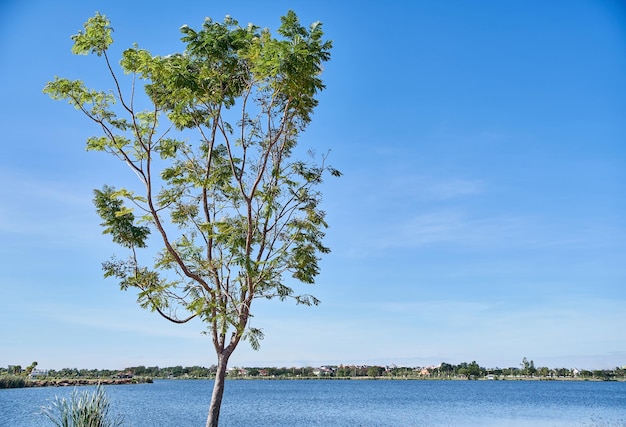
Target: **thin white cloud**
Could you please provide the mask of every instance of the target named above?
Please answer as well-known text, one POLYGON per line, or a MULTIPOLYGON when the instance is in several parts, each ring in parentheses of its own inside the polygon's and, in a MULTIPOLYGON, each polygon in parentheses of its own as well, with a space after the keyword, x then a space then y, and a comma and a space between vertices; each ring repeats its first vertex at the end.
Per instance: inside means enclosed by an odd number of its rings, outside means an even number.
POLYGON ((0 197, 4 202, 0 209, 0 231, 7 239, 11 239, 15 236, 22 236, 16 238, 35 238, 40 242, 47 241, 54 241, 56 245, 64 245, 73 242, 82 241, 87 237, 97 235, 97 218, 92 205, 90 190, 75 183, 49 181, 47 179, 25 176, 19 172, 5 172, 0 172, 0 177, 4 184, 0 189, 0 197))
POLYGON ((341 318, 324 316, 293 318, 286 324, 283 320, 264 317, 260 322, 266 333, 266 337, 259 352, 254 352, 244 345, 238 349, 233 363, 241 365, 271 365, 270 361, 287 366, 328 363, 406 364, 415 366, 435 364, 444 361, 455 363, 477 361, 483 366, 494 367, 518 366, 524 356, 534 360, 538 366, 556 367, 563 360, 567 366, 583 368, 609 366, 625 351, 622 343, 614 341, 626 319, 618 301, 593 299, 582 302, 565 297, 547 302, 514 305, 504 301, 467 301, 451 299, 415 301, 387 300, 378 304, 353 302, 346 305, 341 318), (583 363, 590 358, 589 344, 594 344, 594 351, 605 356, 595 358, 598 363, 583 363), (596 329, 598 324, 608 325, 602 331, 596 329))
POLYGON ((192 325, 179 325, 173 324, 155 314, 144 312, 138 307, 134 310, 122 310, 118 307, 115 311, 101 308, 83 308, 75 306, 63 306, 57 303, 51 306, 40 305, 33 309, 40 316, 49 320, 81 328, 87 327, 96 331, 121 332, 153 337, 172 337, 199 340, 208 339, 200 334, 202 326, 196 323, 192 325))
POLYGON ((480 194, 484 192, 485 186, 484 182, 480 180, 451 179, 451 180, 436 182, 432 183, 427 187, 427 191, 431 194, 433 198, 440 199, 451 199, 464 196, 468 196, 480 194))
POLYGON ((511 244, 512 240, 520 241, 524 235, 524 230, 529 230, 529 223, 522 217, 507 216, 486 218, 472 218, 458 210, 442 210, 423 214, 419 214, 382 228, 380 234, 376 240, 377 246, 383 248, 402 247, 417 247, 434 244, 449 243, 465 246, 498 246, 511 244))
MULTIPOLYGON (((626 229, 613 226, 609 227, 593 222, 578 224, 557 223, 533 216, 517 215, 501 215, 483 216, 468 213, 461 209, 444 209, 403 217, 398 213, 399 218, 381 222, 367 236, 371 244, 366 246, 369 253, 382 250, 416 248, 441 244, 459 247, 490 250, 507 249, 568 249, 577 248, 581 250, 602 247, 606 248, 623 244, 626 239, 626 229)), ((366 247, 356 239, 353 242, 356 253, 358 247, 366 247)))
POLYGON ((383 302, 371 308, 379 312, 383 312, 390 315, 399 315, 420 313, 438 314, 445 313, 449 314, 462 312, 467 313, 479 313, 488 310, 493 304, 484 302, 447 300, 435 301, 430 300, 428 301, 389 301, 383 302))
POLYGON ((82 192, 84 190, 75 182, 53 181, 47 178, 27 175, 19 171, 5 171, 0 171, 0 179, 4 183, 0 190, 0 197, 9 201, 17 199, 21 202, 24 201, 45 206, 45 203, 65 204, 71 207, 86 207, 91 205, 91 199, 82 192))
POLYGON ((392 208, 430 201, 448 200, 482 194, 487 191, 487 184, 484 180, 455 177, 439 177, 416 174, 412 172, 404 173, 398 171, 393 175, 382 177, 378 176, 374 179, 362 179, 353 185, 364 186, 361 192, 365 197, 364 201, 392 208))

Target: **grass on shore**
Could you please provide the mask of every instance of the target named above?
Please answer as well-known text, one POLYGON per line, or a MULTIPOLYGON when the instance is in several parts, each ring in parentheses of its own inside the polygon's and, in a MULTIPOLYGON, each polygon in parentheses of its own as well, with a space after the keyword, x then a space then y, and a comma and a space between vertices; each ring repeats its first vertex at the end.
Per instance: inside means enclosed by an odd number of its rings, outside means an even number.
POLYGON ((0 378, 0 389, 11 388, 22 388, 26 386, 27 379, 23 376, 11 375, 2 375, 0 378))
POLYGON ((32 380, 24 376, 10 375, 2 375, 0 378, 0 389, 34 387, 57 386, 85 386, 101 384, 103 385, 124 384, 134 384, 151 383, 154 381, 149 377, 143 377, 125 378, 121 379, 117 378, 46 378, 32 380))
POLYGON ((93 392, 85 391, 79 393, 77 389, 74 389, 69 400, 57 396, 50 406, 41 408, 42 413, 57 427, 118 427, 123 425, 125 419, 120 415, 112 416, 110 409, 110 402, 102 386, 98 384, 93 392))

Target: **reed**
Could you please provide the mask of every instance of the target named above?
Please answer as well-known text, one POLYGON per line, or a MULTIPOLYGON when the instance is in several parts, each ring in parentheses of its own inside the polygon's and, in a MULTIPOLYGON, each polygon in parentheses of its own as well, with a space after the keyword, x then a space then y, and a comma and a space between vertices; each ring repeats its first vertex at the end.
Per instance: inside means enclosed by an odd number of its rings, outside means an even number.
POLYGON ((98 384, 93 392, 85 391, 80 393, 74 389, 69 400, 56 396, 51 405, 42 408, 42 413, 57 427, 117 427, 123 425, 125 419, 120 415, 112 416, 110 406, 110 402, 102 386, 98 384))
POLYGON ((21 376, 11 375, 2 375, 0 378, 0 389, 13 388, 22 388, 26 387, 26 378, 21 376))

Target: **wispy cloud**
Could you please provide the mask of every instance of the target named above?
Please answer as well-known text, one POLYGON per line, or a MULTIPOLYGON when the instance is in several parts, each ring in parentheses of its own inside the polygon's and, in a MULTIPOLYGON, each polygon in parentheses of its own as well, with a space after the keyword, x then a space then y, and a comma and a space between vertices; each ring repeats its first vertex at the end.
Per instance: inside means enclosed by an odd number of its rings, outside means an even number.
POLYGON ((5 172, 0 172, 0 177, 4 184, 0 189, 0 197, 4 201, 0 209, 0 233, 9 236, 13 235, 30 236, 41 240, 52 239, 58 244, 64 244, 70 241, 80 241, 90 234, 94 234, 97 224, 91 202, 90 193, 87 188, 81 187, 79 183, 61 182, 50 181, 46 179, 28 176, 17 172, 5 172))
POLYGON ((451 244, 468 247, 477 247, 510 245, 514 241, 521 242, 524 238, 524 230, 530 230, 529 222, 523 217, 506 216, 482 218, 478 217, 471 217, 460 210, 449 209, 411 216, 403 219, 393 224, 382 226, 376 241, 378 248, 397 248, 418 247, 435 244, 451 244))
POLYGON ((403 206, 430 201, 448 200, 482 194, 487 191, 487 184, 484 180, 452 176, 448 177, 439 177, 416 174, 411 172, 405 174, 398 170, 397 174, 384 177, 377 176, 375 180, 369 179, 364 179, 358 184, 368 188, 362 190, 365 200, 384 205, 392 209, 396 206, 403 206))
MULTIPOLYGON (((579 356, 589 353, 583 337, 593 335, 602 346, 593 350, 611 355, 611 360, 617 359, 624 350, 623 345, 615 340, 625 319, 620 307, 621 302, 602 299, 591 299, 584 301, 565 298, 516 305, 497 300, 469 301, 456 298, 409 301, 389 298, 379 303, 357 301, 346 304, 341 317, 315 316, 313 321, 309 317, 293 318, 287 324, 279 319, 264 317, 261 323, 266 333, 266 339, 258 353, 242 347, 237 355, 237 363, 252 363, 264 360, 279 360, 286 366, 334 360, 337 354, 344 355, 337 363, 411 364, 418 365, 436 364, 442 361, 457 363, 477 360, 482 366, 517 366, 525 356, 535 360, 539 366, 546 365, 554 367, 553 361, 575 359, 564 352, 570 352, 579 356), (595 330, 598 321, 607 327, 601 331, 595 330), (291 343, 286 349, 283 342, 291 343)), ((578 366, 604 366, 604 363, 578 366)))
POLYGON ((557 223, 548 219, 529 215, 484 214, 461 207, 455 207, 414 214, 403 212, 390 212, 389 217, 380 221, 364 235, 353 231, 351 239, 346 241, 351 246, 347 252, 357 257, 394 249, 422 248, 435 245, 477 250, 499 250, 504 249, 527 250, 531 249, 544 250, 591 250, 591 248, 607 248, 621 246, 626 240, 626 228, 598 224, 593 221, 577 224, 557 223), (367 243, 360 238, 367 238, 367 243))
POLYGON ((485 184, 482 180, 453 179, 445 181, 441 181, 432 183, 426 187, 426 191, 434 198, 439 199, 451 199, 463 196, 469 196, 483 193, 485 190, 485 184))
POLYGON ((132 310, 122 310, 118 307, 115 311, 93 307, 85 308, 74 306, 64 306, 57 304, 53 306, 40 305, 33 309, 38 315, 51 321, 59 322, 66 325, 66 327, 72 326, 89 329, 96 331, 122 332, 153 337, 171 337, 191 339, 207 339, 200 336, 201 325, 195 324, 196 328, 172 324, 154 314, 152 315, 146 312, 142 312, 139 307, 132 310))
POLYGON ((78 207, 85 207, 91 205, 91 200, 85 196, 79 183, 62 181, 54 181, 45 177, 37 177, 18 171, 5 171, 0 171, 0 178, 4 184, 0 189, 0 196, 7 200, 31 201, 33 203, 55 203, 78 207))

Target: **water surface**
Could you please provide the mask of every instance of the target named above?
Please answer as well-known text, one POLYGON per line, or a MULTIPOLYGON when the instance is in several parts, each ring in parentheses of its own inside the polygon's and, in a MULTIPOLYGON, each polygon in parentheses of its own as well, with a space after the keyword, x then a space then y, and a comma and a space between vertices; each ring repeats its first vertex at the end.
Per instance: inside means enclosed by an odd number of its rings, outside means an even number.
MULTIPOLYGON (((530 381, 429 381, 347 380, 343 381, 317 380, 227 380, 220 421, 222 427, 249 426, 346 426, 537 426, 626 427, 626 382, 530 381)), ((105 386, 114 412, 125 415, 127 427, 191 427, 204 426, 213 382, 208 380, 157 380, 152 384, 105 386)), ((55 396, 69 397, 73 388, 35 388, 0 390, 0 426, 17 427, 50 426, 49 421, 39 413, 41 406, 49 405, 55 396)), ((78 389, 93 390, 93 386, 78 389)))

